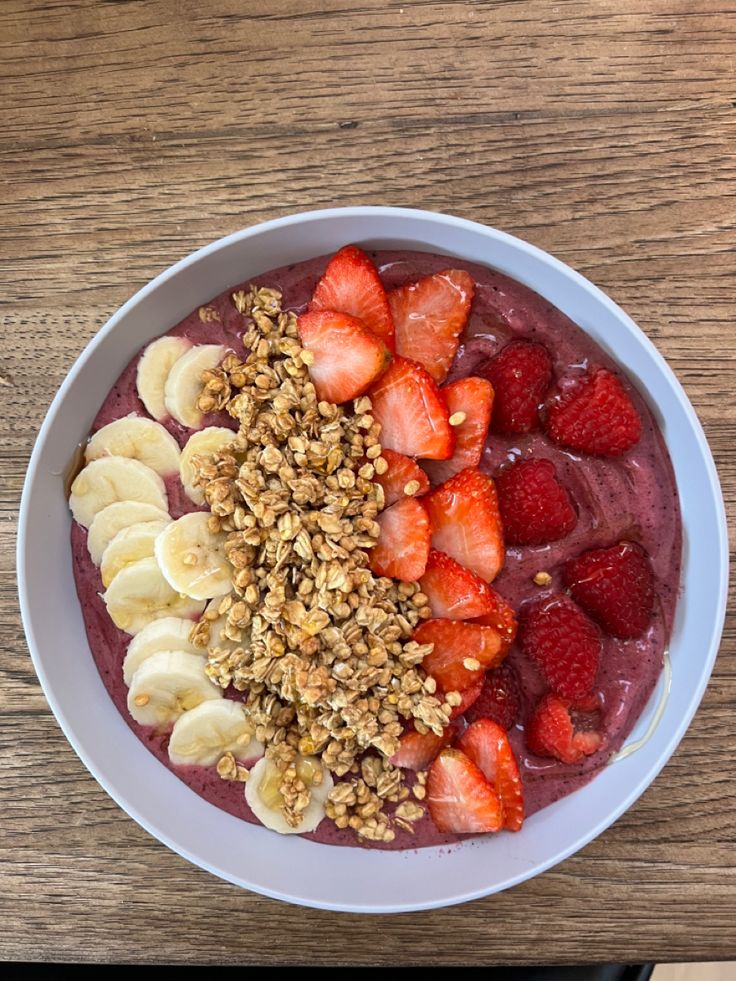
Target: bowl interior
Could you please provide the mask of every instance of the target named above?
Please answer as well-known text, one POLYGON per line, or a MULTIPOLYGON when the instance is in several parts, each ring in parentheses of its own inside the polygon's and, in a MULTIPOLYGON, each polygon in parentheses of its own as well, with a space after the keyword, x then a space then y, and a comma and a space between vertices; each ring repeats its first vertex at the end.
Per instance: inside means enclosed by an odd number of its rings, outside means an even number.
MULTIPOLYGON (((390 912, 451 904, 500 890, 535 875, 579 849, 615 820, 648 786, 675 749, 699 703, 715 659, 724 616, 727 580, 725 517, 716 471, 699 423, 678 382, 651 343, 610 299, 564 264, 524 242, 484 226, 444 215, 390 208, 351 208, 295 215, 251 228, 214 243, 170 268, 131 299, 104 326, 78 360, 52 404, 34 450, 23 494, 18 551, 19 586, 24 624, 34 664, 50 704, 73 747, 106 791, 148 831, 191 861, 228 880, 267 895, 318 907, 353 911, 390 912), (350 240, 371 247, 409 248, 445 253, 492 266, 543 294, 602 344, 629 373, 655 409, 672 457, 680 494, 684 525, 682 593, 670 648, 673 670, 671 692, 660 723, 643 749, 605 769, 594 782, 532 817, 517 835, 490 836, 451 847, 392 853, 317 845, 294 836, 283 838, 238 820, 200 799, 148 753, 113 707, 91 657, 73 581, 69 543, 70 520, 62 479, 73 447, 85 436, 99 407, 123 367, 143 344, 170 328, 192 310, 232 284, 282 264, 333 251, 350 240)), ((657 698, 656 692, 630 738, 643 734, 657 698)))

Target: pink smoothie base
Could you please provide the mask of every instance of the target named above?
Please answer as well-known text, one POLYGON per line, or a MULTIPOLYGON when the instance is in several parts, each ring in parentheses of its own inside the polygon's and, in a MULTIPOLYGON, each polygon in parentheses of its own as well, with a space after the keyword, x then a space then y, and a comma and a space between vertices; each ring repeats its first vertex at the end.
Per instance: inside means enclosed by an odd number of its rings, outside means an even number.
MULTIPOLYGON (((552 458, 580 513, 577 527, 569 537, 548 546, 508 550, 506 564, 493 584, 517 609, 524 601, 561 588, 556 570, 561 562, 587 548, 608 545, 622 538, 639 541, 651 556, 658 598, 651 627, 641 639, 623 642, 604 635, 598 686, 601 696, 604 742, 600 751, 576 767, 534 756, 526 750, 522 724, 545 688, 537 671, 514 644, 508 656, 519 675, 524 695, 522 722, 509 734, 520 764, 528 816, 588 783, 625 741, 656 685, 672 625, 680 578, 682 532, 677 491, 669 456, 656 423, 639 393, 623 380, 644 421, 641 440, 632 451, 615 460, 580 457, 553 447, 542 433, 510 438, 491 434, 480 466, 492 475, 507 460, 530 456, 552 458), (534 574, 549 571, 554 582, 543 590, 532 583, 534 574)), ((466 269, 475 279, 476 291, 469 324, 448 380, 472 374, 512 337, 523 336, 543 342, 552 355, 556 377, 571 379, 589 366, 618 367, 587 334, 542 297, 508 277, 476 264, 427 253, 386 251, 373 254, 385 286, 390 288, 450 266, 466 269)), ((103 591, 100 575, 86 551, 86 530, 73 523, 72 538, 74 574, 90 647, 104 684, 119 712, 148 749, 198 795, 239 818, 258 824, 245 801, 242 784, 223 782, 213 769, 175 766, 167 758, 167 737, 134 722, 126 709, 127 689, 122 678, 122 663, 130 637, 113 626, 99 594, 103 591)), ((198 343, 221 343, 243 354, 241 337, 248 322, 235 309, 230 298, 237 285, 208 303, 219 313, 220 321, 201 322, 197 309, 170 332, 198 343)), ((284 308, 300 312, 306 305, 329 257, 321 257, 263 274, 253 281, 282 291, 284 308)), ((146 415, 135 388, 137 356, 122 373, 95 418, 92 431, 131 412, 146 415)), ((427 815, 411 835, 398 829, 394 843, 369 847, 403 849, 450 843, 461 837, 439 833, 427 815)), ((316 832, 303 837, 324 843, 363 847, 351 831, 341 831, 325 819, 316 832)), ((195 508, 184 493, 177 475, 166 480, 171 514, 175 518, 195 508)), ((191 433, 171 419, 165 424, 182 446, 191 433)), ((235 425, 226 413, 206 418, 204 425, 235 425)))

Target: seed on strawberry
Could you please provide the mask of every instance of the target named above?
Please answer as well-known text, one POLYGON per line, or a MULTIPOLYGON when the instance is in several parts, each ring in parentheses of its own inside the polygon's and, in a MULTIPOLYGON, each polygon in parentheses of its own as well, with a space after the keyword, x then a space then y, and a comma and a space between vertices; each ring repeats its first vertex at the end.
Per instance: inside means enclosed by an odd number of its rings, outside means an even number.
POLYGON ((639 441, 641 434, 641 418, 618 377, 609 371, 601 368, 590 372, 569 389, 555 395, 546 405, 545 426, 548 435, 555 442, 571 449, 597 456, 620 456, 639 441))
POLYGON ((567 491, 558 478, 554 464, 549 459, 526 459, 515 463, 496 474, 495 479, 506 544, 511 545, 540 545, 555 541, 569 534, 577 524, 577 514, 567 491))
POLYGON ((655 595, 654 577, 648 554, 639 544, 622 541, 610 547, 587 551, 565 563, 562 568, 563 583, 569 590, 574 600, 610 634, 623 639, 641 637, 651 621, 655 595))
POLYGON ((447 375, 459 343, 459 337, 467 322, 474 291, 473 278, 463 270, 449 269, 428 276, 414 283, 407 284, 389 292, 388 300, 395 327, 397 353, 422 365, 437 382, 442 382, 447 375))
POLYGON ((435 679, 443 692, 462 692, 467 688, 475 686, 486 670, 496 667, 504 658, 506 649, 501 637, 494 628, 465 622, 442 619, 431 619, 420 624, 411 638, 419 644, 434 644, 433 651, 424 657, 422 664, 425 671, 435 679))
POLYGON ((478 467, 487 438, 492 412, 494 393, 491 383, 483 378, 467 377, 445 386, 441 390, 448 407, 449 415, 456 437, 456 446, 452 458, 446 461, 427 462, 424 467, 431 480, 436 484, 446 480, 462 470, 471 467, 478 467))
POLYGON ((492 383, 495 394, 494 408, 491 426, 493 431, 506 434, 527 433, 539 427, 539 408, 552 381, 552 362, 547 349, 540 343, 523 339, 517 339, 510 342, 478 372, 492 383))
POLYGON ((439 486, 425 498, 432 528, 432 546, 450 556, 488 582, 492 581, 502 567, 504 559, 503 533, 494 480, 477 470, 467 468, 439 486))
POLYGON ((400 736, 400 749, 391 757, 390 762, 395 766, 416 771, 425 770, 442 750, 451 743, 456 733, 455 727, 448 725, 440 736, 431 731, 420 733, 414 729, 409 729, 400 736))
POLYGON ((380 513, 377 518, 380 529, 379 539, 370 552, 370 568, 376 575, 389 577, 409 582, 419 580, 425 570, 430 548, 430 530, 429 521, 425 510, 420 503, 411 498, 406 498, 380 513))
POLYGON ((536 664, 550 688, 557 694, 568 699, 580 699, 592 690, 599 664, 601 649, 601 638, 597 627, 567 596, 557 594, 531 603, 522 609, 519 634, 522 650, 536 664))
POLYGON ((308 369, 319 399, 340 404, 348 401, 364 393, 371 384, 385 369, 391 357, 383 342, 354 317, 334 311, 317 311, 299 315, 297 325, 303 347, 313 355, 313 362, 308 369))
POLYGON ((413 459, 384 447, 381 454, 389 467, 384 474, 376 474, 372 480, 381 485, 384 491, 384 506, 388 507, 405 497, 412 497, 421 496, 429 490, 429 481, 425 472, 413 459))
POLYGON ((492 612, 494 605, 489 586, 486 582, 442 552, 431 549, 425 572, 420 581, 421 591, 426 595, 434 617, 458 620, 466 620, 492 612))
POLYGON ((347 245, 338 251, 329 262, 323 275, 317 284, 309 307, 310 311, 327 310, 339 311, 360 319, 369 330, 382 340, 389 350, 394 351, 394 328, 387 297, 376 267, 364 251, 354 245, 347 245))
POLYGON ((516 638, 517 630, 517 620, 515 612, 510 603, 491 586, 489 586, 489 593, 492 609, 484 615, 473 619, 473 622, 494 627, 501 635, 503 640, 507 647, 511 645, 516 638))
MULTIPOLYGON (((568 764, 581 762, 585 757, 593 754, 599 750, 603 741, 602 733, 594 728, 576 729, 574 722, 575 713, 571 702, 553 693, 547 693, 540 701, 525 728, 527 747, 538 756, 554 758, 568 764)), ((586 714, 585 722, 590 724, 590 716, 586 714)))
POLYGON ((450 459, 455 448, 455 435, 449 423, 449 412, 439 389, 429 374, 415 362, 397 356, 370 392, 373 416, 381 425, 381 445, 405 456, 429 459, 450 459))
POLYGON ((522 827, 524 818, 524 799, 522 783, 517 761, 504 728, 490 719, 484 718, 471 724, 458 742, 458 748, 472 760, 495 789, 501 801, 504 814, 503 826, 508 830, 517 831, 522 827))
POLYGON ((521 708, 521 694, 518 676, 512 665, 505 661, 496 669, 487 673, 484 679, 482 688, 476 701, 466 710, 465 715, 468 722, 474 722, 484 718, 491 719, 507 730, 513 727, 519 719, 521 708))
POLYGON ((465 833, 482 833, 499 831, 503 825, 503 809, 499 796, 478 767, 462 751, 444 748, 432 764, 427 778, 427 802, 430 815, 438 831, 460 834, 465 833))

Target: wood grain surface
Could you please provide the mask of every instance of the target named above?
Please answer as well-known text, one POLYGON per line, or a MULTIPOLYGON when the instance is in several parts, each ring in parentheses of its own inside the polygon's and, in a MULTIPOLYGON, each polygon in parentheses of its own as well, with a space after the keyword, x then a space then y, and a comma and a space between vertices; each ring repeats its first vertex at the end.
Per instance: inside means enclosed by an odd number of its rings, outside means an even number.
POLYGON ((249 894, 194 868, 151 838, 107 797, 71 751, 44 700, 27 653, 17 606, 14 555, 17 509, 28 456, 47 405, 80 351, 114 310, 151 277, 198 246, 245 225, 296 210, 347 204, 397 204, 446 211, 500 227, 556 254, 596 282, 631 314, 664 353, 692 399, 713 447, 732 519, 735 507, 736 383, 734 340, 736 185, 736 5, 728 0, 501 0, 490 2, 298 0, 106 0, 4 0, 0 5, 0 627, 0 959, 271 964, 466 964, 718 959, 736 956, 736 655, 733 619, 729 620, 713 680, 684 742, 654 785, 614 827, 561 866, 503 895, 442 911, 375 918, 302 910, 249 894))

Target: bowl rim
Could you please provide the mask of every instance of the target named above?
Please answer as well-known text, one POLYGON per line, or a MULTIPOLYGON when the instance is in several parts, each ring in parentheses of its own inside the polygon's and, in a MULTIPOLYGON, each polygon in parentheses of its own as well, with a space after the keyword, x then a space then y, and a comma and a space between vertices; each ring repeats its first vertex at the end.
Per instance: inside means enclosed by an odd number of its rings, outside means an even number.
MULTIPOLYGON (((113 313, 80 353, 51 402, 35 442, 25 478, 19 514, 16 557, 21 616, 32 661, 47 700, 67 740, 91 774, 120 807, 152 835, 192 863, 232 883, 270 897, 296 904, 335 911, 387 913, 437 908, 468 901, 507 889, 543 872, 577 852, 618 819, 651 784, 677 748, 702 700, 720 645, 728 594, 728 533, 722 492, 712 453, 699 420, 677 377, 649 338, 609 296, 566 263, 522 239, 478 222, 429 210, 383 206, 357 206, 299 212, 257 223, 215 240, 189 254, 159 273, 113 313), (30 516, 29 499, 52 421, 83 366, 93 355, 96 348, 141 301, 179 273, 220 250, 278 228, 333 219, 334 218, 418 218, 485 235, 531 256, 574 282, 633 331, 663 375, 686 416, 703 458, 718 530, 718 558, 715 579, 719 585, 715 618, 699 681, 692 690, 686 711, 680 718, 663 749, 644 775, 606 816, 569 846, 535 864, 532 876, 525 870, 489 887, 437 898, 426 902, 371 904, 317 901, 300 894, 271 889, 260 883, 249 882, 199 858, 146 817, 116 788, 91 759, 75 735, 73 725, 57 699, 46 672, 33 629, 29 581, 27 543, 30 516)), ((401 852, 373 852, 377 855, 405 855, 401 852)))

